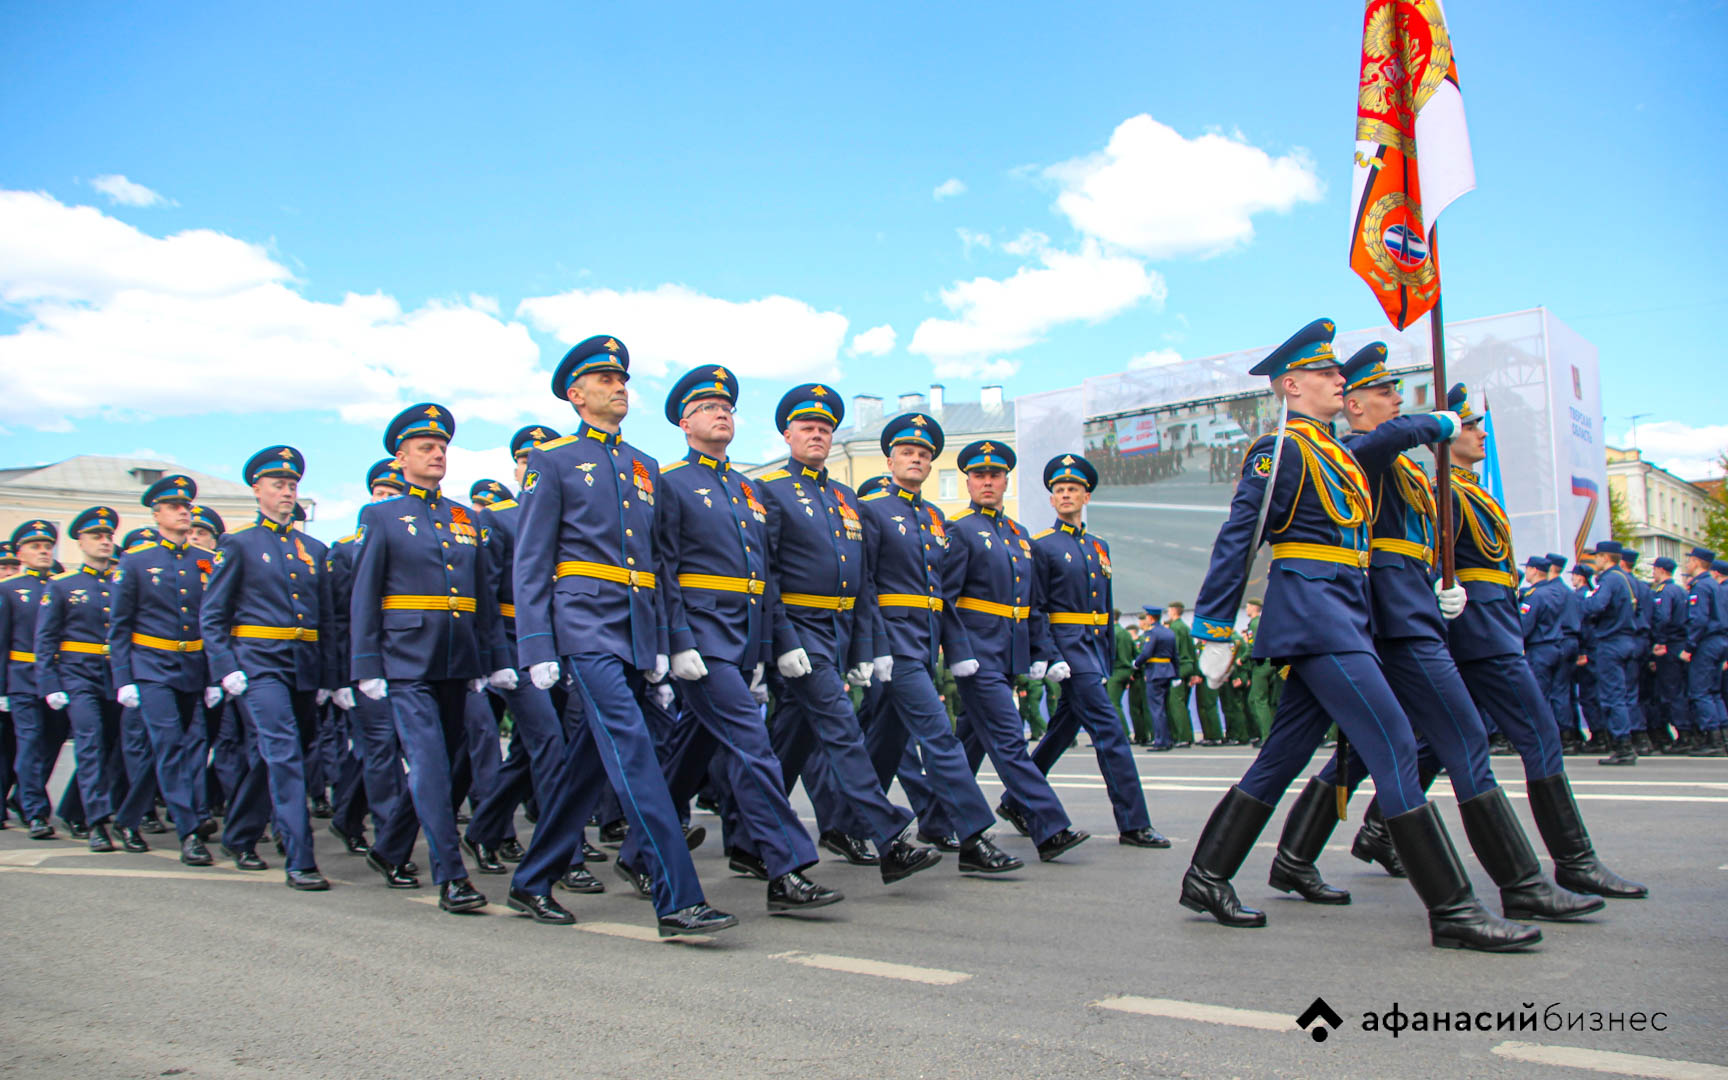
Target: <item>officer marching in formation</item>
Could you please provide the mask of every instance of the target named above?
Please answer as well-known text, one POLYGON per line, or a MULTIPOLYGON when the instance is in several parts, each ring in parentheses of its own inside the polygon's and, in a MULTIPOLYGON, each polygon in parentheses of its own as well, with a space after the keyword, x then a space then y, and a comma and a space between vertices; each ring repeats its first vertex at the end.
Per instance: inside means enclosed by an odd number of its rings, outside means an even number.
POLYGON ((1166 705, 1171 688, 1177 676, 1178 643, 1175 633, 1162 622, 1165 609, 1147 604, 1143 608, 1141 645, 1133 660, 1133 666, 1143 672, 1147 685, 1147 702, 1152 718, 1153 737, 1150 746, 1153 751, 1166 752, 1175 747, 1166 705))
POLYGON ((1728 657, 1728 596, 1718 578, 1712 576, 1712 569, 1721 565, 1713 551, 1700 547, 1689 551, 1685 561, 1690 582, 1684 647, 1679 658, 1687 665, 1686 684, 1697 733, 1692 754, 1699 756, 1725 756, 1724 727, 1728 725, 1728 710, 1724 706, 1722 668, 1728 657))
POLYGON ((54 839, 57 834, 51 823, 52 811, 46 785, 49 772, 68 736, 68 722, 63 712, 45 708, 38 685, 36 643, 37 620, 52 572, 59 529, 46 520, 28 520, 12 532, 11 545, 23 569, 0 585, 0 642, 9 652, 0 670, 0 709, 10 714, 16 739, 16 767, 20 807, 32 840, 54 839))

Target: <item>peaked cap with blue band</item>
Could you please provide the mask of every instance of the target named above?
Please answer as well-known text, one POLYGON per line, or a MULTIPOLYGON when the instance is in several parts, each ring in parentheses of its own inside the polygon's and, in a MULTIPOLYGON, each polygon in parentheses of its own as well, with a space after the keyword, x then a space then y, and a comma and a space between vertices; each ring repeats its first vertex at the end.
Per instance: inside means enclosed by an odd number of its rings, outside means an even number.
POLYGON ((182 502, 189 505, 196 499, 197 487, 191 478, 182 474, 173 474, 164 476, 148 487, 141 497, 142 506, 153 509, 158 503, 169 502, 182 502))
POLYGON ((669 422, 677 426, 689 405, 702 400, 719 399, 735 405, 738 394, 738 381, 724 365, 700 366, 685 374, 672 386, 665 403, 665 414, 669 422))
POLYGON ((191 524, 195 527, 201 527, 206 529, 219 538, 226 532, 225 523, 221 516, 211 508, 201 505, 197 505, 192 508, 192 519, 191 524))
POLYGON ((392 486, 400 490, 406 490, 406 482, 400 471, 395 466, 393 458, 386 458, 375 462, 366 472, 366 486, 369 495, 372 488, 379 485, 392 486))
POLYGON ((980 469, 995 469, 1007 472, 1013 470, 1018 460, 1012 448, 993 440, 980 440, 968 444, 959 451, 958 458, 959 467, 962 472, 969 472, 980 469))
POLYGON ((830 386, 818 383, 810 383, 792 387, 781 399, 776 409, 775 420, 778 430, 783 434, 787 431, 792 421, 801 419, 824 420, 837 428, 845 415, 844 404, 840 394, 830 386))
POLYGON ((434 437, 449 441, 453 438, 457 424, 447 409, 435 403, 423 402, 408 407, 392 419, 385 432, 383 442, 386 451, 394 455, 406 440, 421 437, 434 437))
POLYGON ((868 478, 856 486, 855 493, 860 499, 868 495, 884 490, 891 481, 891 477, 885 474, 879 474, 868 478))
POLYGON ((1388 354, 1388 347, 1384 342, 1376 341, 1365 346, 1352 355, 1344 364, 1345 393, 1396 383, 1400 380, 1388 372, 1385 364, 1388 354))
POLYGON ((1049 459, 1043 471, 1043 483, 1047 490, 1053 490, 1054 485, 1059 482, 1073 482, 1083 484, 1089 493, 1097 487, 1098 475, 1096 468, 1083 456, 1071 454, 1063 454, 1049 459))
POLYGON ((1142 609, 1147 615, 1156 620, 1161 620, 1164 609, 1162 607, 1150 605, 1145 605, 1142 609))
POLYGON ((1548 553, 1547 559, 1551 567, 1564 571, 1568 564, 1569 560, 1566 556, 1558 553, 1548 553))
POLYGON ((934 458, 941 453, 945 442, 944 434, 939 422, 929 415, 921 412, 908 412, 895 417, 886 424, 881 434, 880 443, 884 456, 890 456, 894 446, 902 444, 920 445, 926 447, 934 458))
POLYGON ((18 563, 19 559, 12 546, 9 541, 0 541, 0 562, 18 563))
POLYGON ((118 512, 110 507, 98 505, 86 508, 78 513, 71 521, 67 532, 71 536, 76 537, 87 531, 116 531, 119 520, 118 512))
POLYGON ((628 379, 629 359, 628 349, 614 336, 601 334, 592 336, 572 347, 561 360, 554 371, 551 382, 552 393, 561 401, 567 401, 569 388, 577 378, 594 372, 608 370, 620 372, 628 379))
POLYGON ((509 446, 513 458, 524 458, 530 450, 538 447, 543 443, 559 438, 559 433, 551 427, 544 425, 528 425, 517 430, 510 439, 509 446))
POLYGON ((469 493, 469 500, 474 506, 479 507, 508 498, 510 493, 499 481, 487 478, 476 481, 471 487, 469 493))
POLYGON ((148 526, 144 526, 129 531, 122 540, 121 546, 122 550, 127 550, 143 542, 155 541, 160 537, 155 528, 148 526))
POLYGON ((247 460, 243 468, 243 477, 246 484, 251 485, 266 477, 281 477, 300 480, 305 474, 305 461, 301 452, 291 446, 275 445, 259 450, 247 460))
POLYGON ((1336 331, 1334 320, 1322 318, 1311 322, 1298 331, 1250 370, 1249 374, 1275 379, 1293 370, 1322 370, 1341 367, 1332 344, 1336 331))
POLYGON ((1462 424, 1480 423, 1483 418, 1482 414, 1472 409, 1466 384, 1458 383, 1452 386, 1447 395, 1447 410, 1457 414, 1462 424))
POLYGON ((34 541, 46 541, 50 543, 57 543, 59 538, 58 529, 53 523, 44 519, 29 519, 17 526, 12 533, 10 539, 15 552, 22 544, 34 541))

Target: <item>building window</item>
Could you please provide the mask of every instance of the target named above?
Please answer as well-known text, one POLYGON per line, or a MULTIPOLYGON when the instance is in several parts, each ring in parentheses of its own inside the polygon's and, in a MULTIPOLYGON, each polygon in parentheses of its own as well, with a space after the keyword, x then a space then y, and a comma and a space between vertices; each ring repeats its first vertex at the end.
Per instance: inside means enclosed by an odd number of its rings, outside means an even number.
POLYGON ((940 470, 938 484, 939 489, 938 496, 940 500, 948 501, 957 499, 958 475, 958 470, 940 470))
POLYGON ((1418 407, 1422 407, 1427 405, 1428 393, 1428 385, 1425 383, 1418 383, 1415 388, 1415 402, 1418 407))

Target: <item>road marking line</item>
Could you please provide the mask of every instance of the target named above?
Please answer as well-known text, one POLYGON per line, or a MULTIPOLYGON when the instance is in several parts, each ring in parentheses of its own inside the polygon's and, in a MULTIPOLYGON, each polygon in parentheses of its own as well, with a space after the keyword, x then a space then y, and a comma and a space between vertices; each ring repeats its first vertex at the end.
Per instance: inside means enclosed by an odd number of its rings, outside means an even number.
POLYGON ((0 872, 7 872, 42 875, 116 877, 178 880, 270 882, 280 884, 280 879, 252 874, 211 874, 208 869, 198 870, 149 870, 129 868, 44 866, 33 867, 11 866, 0 866, 0 872))
POLYGON ((933 985, 953 985, 972 979, 972 974, 955 971, 906 965, 860 958, 791 951, 770 955, 769 959, 777 959, 814 968, 903 980, 933 985))
POLYGON ((715 937, 708 935, 687 935, 669 938, 660 938, 657 927, 648 927, 632 924, 623 924, 608 922, 578 922, 574 928, 586 932, 658 944, 663 943, 706 947, 720 944, 715 937))
POLYGON ((1495 1055, 1523 1062, 1565 1067, 1664 1080, 1728 1080, 1728 1067, 1711 1064, 1575 1047, 1516 1042, 1505 1042, 1491 1048, 1495 1055))
MULTIPOLYGON (((1721 804, 1728 803, 1728 796, 1636 794, 1622 794, 1574 791, 1576 801, 1609 801, 1655 803, 1690 803, 1721 804)), ((1142 790, 1152 792, 1191 792, 1214 793, 1230 790, 1227 786, 1158 783, 1141 783, 1142 790)), ((1050 786, 1055 789, 1078 790, 1104 790, 1107 786, 1102 780, 1087 782, 1053 781, 1050 786)), ((1453 799, 1456 795, 1449 789, 1437 789, 1429 793, 1430 799, 1453 799)), ((1525 792, 1507 789, 1505 793, 1512 800, 1528 800, 1525 792)), ((1372 794, 1373 786, 1365 784, 1356 791, 1359 796, 1372 794)), ((1000 782, 980 778, 980 783, 1003 787, 1000 782)))
MULTIPOLYGON (((503 905, 494 903, 489 900, 487 906, 470 912, 456 913, 463 915, 478 915, 487 916, 511 914, 503 905)), ((414 896, 406 898, 409 902, 436 906, 440 898, 435 888, 431 895, 419 896, 414 896)))
POLYGON ((1177 1000, 1126 996, 1119 996, 1090 1003, 1094 1007, 1134 1014, 1179 1019, 1271 1031, 1285 1031, 1298 1030, 1294 1016, 1177 1000))

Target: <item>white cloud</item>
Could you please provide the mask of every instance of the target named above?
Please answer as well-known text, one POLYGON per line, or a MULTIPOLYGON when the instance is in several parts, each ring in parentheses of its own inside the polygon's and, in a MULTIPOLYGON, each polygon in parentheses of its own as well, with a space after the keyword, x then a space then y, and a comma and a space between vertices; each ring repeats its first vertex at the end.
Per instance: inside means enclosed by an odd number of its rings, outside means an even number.
POLYGON ((967 188, 966 184, 957 178, 949 178, 933 190, 933 198, 938 201, 960 195, 966 192, 967 188))
POLYGON ((1023 256, 1033 254, 1047 247, 1049 243, 1049 237, 1038 231, 1027 229, 1013 240, 1003 243, 1001 249, 1008 254, 1023 256))
POLYGON ((838 356, 848 328, 848 320, 840 313, 819 311, 805 302, 778 295, 740 302, 710 297, 682 285, 666 284, 652 290, 578 289, 556 295, 524 299, 515 313, 568 346, 599 332, 617 335, 629 348, 633 373, 661 376, 705 364, 723 364, 740 376, 832 378, 839 371, 838 356))
POLYGON ((147 207, 177 204, 148 187, 134 182, 121 174, 108 174, 96 177, 90 181, 90 186, 108 197, 113 204, 136 207, 147 207))
MULTIPOLYGON (((1696 427, 1677 421, 1658 421, 1639 424, 1636 429, 1636 444, 1646 460, 1686 480, 1706 479, 1722 476, 1721 459, 1728 450, 1728 425, 1711 425, 1696 427)), ((1633 432, 1630 426, 1622 435, 1618 445, 1628 447, 1634 446, 1633 432)))
POLYGON ((917 328, 907 350, 938 362, 980 362, 988 355, 1015 351, 1040 341, 1052 329, 1067 322, 1099 322, 1147 300, 1161 305, 1167 292, 1163 278, 1134 258, 1104 252, 1100 244, 1087 240, 1077 253, 1045 248, 1038 253, 1038 266, 1024 266, 1004 280, 982 277, 958 282, 941 292, 941 301, 954 317, 925 319, 917 328))
POLYGON ((884 355, 892 350, 897 340, 897 335, 892 325, 882 324, 859 333, 853 339, 849 351, 855 355, 874 356, 884 355))
POLYGON ((962 228, 957 228, 956 232, 963 245, 965 255, 969 257, 974 247, 988 250, 992 247, 993 241, 989 234, 981 232, 975 232, 962 228))
POLYGON ((1043 174, 1062 188, 1055 205, 1079 231, 1148 258, 1216 255, 1249 242, 1254 234, 1252 216, 1266 211, 1287 212, 1299 203, 1319 201, 1324 189, 1311 159, 1300 149, 1276 158, 1249 143, 1240 133, 1210 133, 1189 139, 1144 113, 1120 123, 1102 152, 1051 166, 1043 174))
POLYGON ((1019 362, 1002 358, 988 360, 959 358, 937 359, 933 365, 934 375, 939 378, 965 378, 988 382, 1003 381, 1016 374, 1021 366, 1019 362))
POLYGON ((470 488, 479 479, 493 479, 514 490, 513 471, 514 463, 507 445, 492 448, 472 450, 457 446, 450 447, 447 457, 447 473, 441 485, 443 490, 458 501, 467 502, 470 488))
POLYGON ((1175 349, 1161 348, 1141 354, 1130 359, 1127 365, 1127 370, 1154 368, 1176 364, 1183 362, 1183 357, 1175 349))

